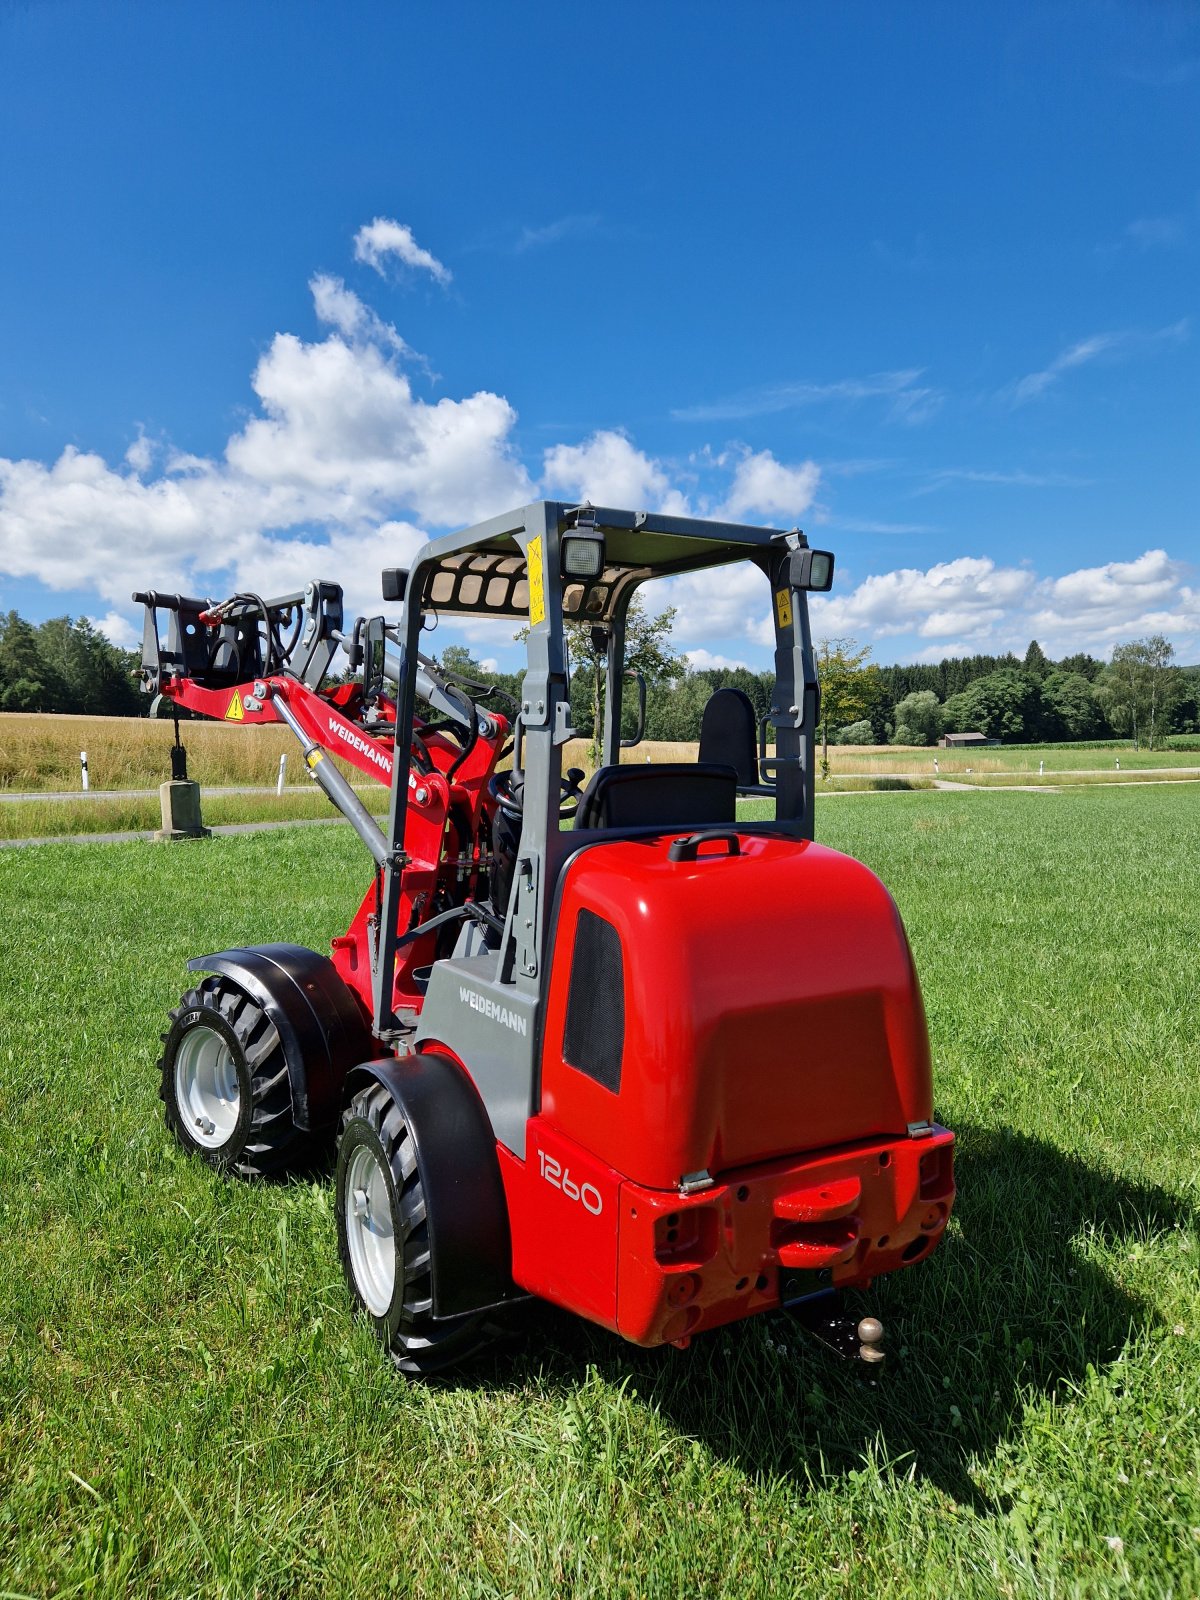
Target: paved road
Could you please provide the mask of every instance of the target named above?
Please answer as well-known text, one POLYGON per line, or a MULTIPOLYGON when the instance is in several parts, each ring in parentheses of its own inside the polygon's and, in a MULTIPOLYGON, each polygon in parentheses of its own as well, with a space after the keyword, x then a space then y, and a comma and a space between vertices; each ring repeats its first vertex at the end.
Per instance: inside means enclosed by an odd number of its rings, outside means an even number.
MULTIPOLYGON (((73 801, 91 799, 158 799, 158 788, 107 790, 94 787, 86 792, 81 790, 61 791, 15 791, 0 789, 0 802, 37 801, 73 801)), ((275 785, 263 786, 211 786, 204 783, 201 796, 240 795, 275 796, 275 785)), ((313 792, 316 786, 306 783, 285 785, 284 795, 313 792)), ((354 785, 368 793, 375 785, 354 785)))

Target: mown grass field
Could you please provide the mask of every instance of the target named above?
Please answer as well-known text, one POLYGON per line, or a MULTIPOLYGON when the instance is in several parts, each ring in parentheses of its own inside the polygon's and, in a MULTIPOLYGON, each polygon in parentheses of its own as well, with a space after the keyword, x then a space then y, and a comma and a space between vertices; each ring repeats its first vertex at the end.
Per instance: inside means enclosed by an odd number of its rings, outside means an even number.
POLYGON ((697 1341, 688 1352, 641 1353, 579 1323, 551 1319, 458 1381, 421 1388, 396 1378, 350 1315, 337 1263, 330 1186, 234 1187, 178 1154, 162 1128, 154 1067, 161 1021, 182 987, 187 956, 234 943, 289 938, 318 947, 344 927, 367 875, 350 830, 300 830, 171 849, 142 845, 49 847, 0 854, 4 976, 0 1009, 0 1592, 12 1595, 509 1596, 1193 1596, 1200 1588, 1200 1244, 1196 1224, 1200 1091, 1200 838, 1193 791, 1175 786, 1045 794, 907 794, 818 805, 820 835, 870 862, 898 895, 924 984, 936 1063, 939 1116, 958 1130, 960 1200, 948 1239, 931 1261, 880 1285, 870 1299, 889 1329, 892 1366, 876 1390, 776 1317, 697 1341))

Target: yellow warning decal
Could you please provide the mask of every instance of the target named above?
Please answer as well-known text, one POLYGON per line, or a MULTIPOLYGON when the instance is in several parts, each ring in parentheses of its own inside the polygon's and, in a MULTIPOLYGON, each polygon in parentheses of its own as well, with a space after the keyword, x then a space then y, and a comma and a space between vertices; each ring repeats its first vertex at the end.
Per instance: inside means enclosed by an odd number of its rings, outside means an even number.
POLYGON ((775 592, 775 599, 778 624, 780 630, 792 627, 793 617, 790 589, 782 588, 775 592))
POLYGON ((527 568, 529 592, 529 612, 531 625, 535 626, 545 619, 545 605, 542 536, 537 536, 529 540, 527 548, 527 568))
POLYGON ((324 758, 324 752, 319 749, 315 748, 307 753, 304 758, 307 766, 310 770, 314 769, 324 758))
POLYGON ((235 690, 225 714, 225 719, 239 722, 244 720, 245 713, 243 703, 239 693, 235 690))

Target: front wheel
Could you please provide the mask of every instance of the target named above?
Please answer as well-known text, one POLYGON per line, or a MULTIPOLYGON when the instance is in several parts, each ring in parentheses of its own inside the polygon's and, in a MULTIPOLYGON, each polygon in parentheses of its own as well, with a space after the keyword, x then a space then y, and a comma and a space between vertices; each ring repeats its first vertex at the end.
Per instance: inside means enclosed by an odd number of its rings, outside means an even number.
POLYGON ((483 1317, 472 1315, 436 1322, 432 1314, 432 1261, 424 1194, 411 1132, 398 1105, 386 1088, 376 1082, 357 1092, 344 1113, 338 1149, 336 1184, 336 1212, 340 1258, 352 1296, 400 1371, 415 1376, 434 1374, 470 1357, 487 1341, 483 1317))
POLYGON ((278 1177, 306 1164, 312 1153, 308 1134, 294 1125, 287 1068, 279 1033, 262 1008, 228 977, 210 976, 182 997, 179 1007, 171 1012, 172 1028, 163 1036, 164 1052, 159 1064, 166 1122, 182 1146, 215 1167, 248 1178, 278 1177))

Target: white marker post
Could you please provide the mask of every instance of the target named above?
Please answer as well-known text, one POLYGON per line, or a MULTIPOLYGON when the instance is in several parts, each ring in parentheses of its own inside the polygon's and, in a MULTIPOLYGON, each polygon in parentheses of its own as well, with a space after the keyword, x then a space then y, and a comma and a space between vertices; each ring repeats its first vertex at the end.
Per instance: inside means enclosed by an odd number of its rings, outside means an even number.
POLYGON ((1044 760, 1039 760, 1039 776, 1044 775, 1044 760))
POLYGON ((80 753, 82 790, 86 793, 89 789, 89 778, 87 754, 86 750, 81 750, 80 753))
POLYGON ((281 754, 279 765, 276 789, 277 797, 281 797, 284 789, 287 754, 286 753, 281 754))

